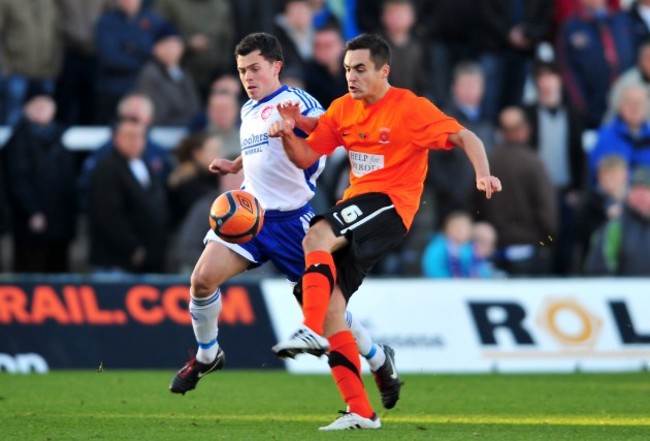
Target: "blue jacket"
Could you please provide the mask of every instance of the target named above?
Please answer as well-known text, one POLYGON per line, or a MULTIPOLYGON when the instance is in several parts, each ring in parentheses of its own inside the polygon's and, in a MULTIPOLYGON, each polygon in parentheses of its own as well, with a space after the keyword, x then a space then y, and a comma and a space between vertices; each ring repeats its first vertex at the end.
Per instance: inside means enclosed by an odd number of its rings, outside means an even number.
POLYGON ((132 90, 135 85, 140 68, 150 59, 155 35, 163 24, 163 19, 154 13, 142 11, 134 18, 130 18, 118 10, 112 10, 101 16, 97 22, 95 29, 95 38, 99 68, 97 88, 101 92, 118 95, 123 95, 132 90))
POLYGON ((598 139, 596 144, 589 154, 589 160, 590 182, 595 185, 597 168, 598 163, 603 157, 611 155, 618 155, 625 159, 631 169, 639 165, 650 166, 650 125, 648 122, 644 123, 638 136, 633 136, 626 124, 618 116, 609 123, 602 126, 598 133, 598 139))
POLYGON ((422 267, 424 276, 434 278, 468 278, 473 276, 474 253, 471 245, 469 242, 459 246, 456 253, 453 252, 449 240, 442 234, 437 234, 425 249, 422 259, 422 267))
POLYGON ((622 13, 607 13, 599 17, 583 15, 576 15, 568 19, 562 28, 557 46, 558 59, 562 67, 565 86, 573 105, 585 114, 587 128, 598 128, 607 106, 607 94, 611 84, 622 72, 635 64, 636 57, 629 15, 622 13), (607 62, 601 36, 601 26, 609 30, 614 41, 617 62, 611 66, 607 62))

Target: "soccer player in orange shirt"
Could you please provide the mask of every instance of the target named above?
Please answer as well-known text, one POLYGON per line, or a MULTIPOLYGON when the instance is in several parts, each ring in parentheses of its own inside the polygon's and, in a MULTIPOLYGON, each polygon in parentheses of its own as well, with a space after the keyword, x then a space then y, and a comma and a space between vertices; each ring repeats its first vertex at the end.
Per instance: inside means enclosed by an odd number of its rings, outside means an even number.
POLYGON ((427 169, 428 149, 450 149, 456 146, 465 151, 475 170, 477 188, 489 198, 501 189, 500 180, 490 175, 488 161, 482 141, 473 133, 445 114, 429 101, 407 90, 391 87, 388 81, 390 69, 390 51, 386 42, 379 36, 364 33, 347 43, 344 61, 349 93, 334 101, 325 113, 317 119, 301 116, 290 102, 277 107, 285 117, 270 127, 269 136, 282 138, 283 146, 289 157, 300 168, 308 167, 322 154, 328 155, 341 145, 347 150, 350 163, 350 185, 337 205, 314 218, 303 242, 306 264, 302 279, 304 325, 285 341, 279 343, 272 349, 280 356, 288 352, 308 351, 315 333, 327 337, 330 343, 329 364, 340 394, 347 405, 347 411, 332 423, 320 430, 379 429, 381 424, 369 401, 361 379, 360 362, 354 339, 345 323, 345 308, 351 296, 358 288, 371 267, 389 251, 401 243, 410 227, 419 205, 427 169), (306 140, 294 136, 294 126, 310 134, 306 140))

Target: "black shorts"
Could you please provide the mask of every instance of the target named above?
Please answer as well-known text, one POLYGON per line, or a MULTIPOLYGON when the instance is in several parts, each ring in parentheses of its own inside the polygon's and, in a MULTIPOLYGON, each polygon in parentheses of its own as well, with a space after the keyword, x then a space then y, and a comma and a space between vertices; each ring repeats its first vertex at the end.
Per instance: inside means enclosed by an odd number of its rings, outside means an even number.
POLYGON ((324 219, 330 224, 336 236, 345 236, 349 243, 347 246, 334 252, 333 255, 337 270, 337 283, 341 288, 346 301, 357 291, 363 280, 373 266, 391 250, 398 246, 403 240, 407 231, 390 198, 382 193, 369 193, 346 200, 322 213, 314 217, 311 221, 312 225, 320 219, 324 219))

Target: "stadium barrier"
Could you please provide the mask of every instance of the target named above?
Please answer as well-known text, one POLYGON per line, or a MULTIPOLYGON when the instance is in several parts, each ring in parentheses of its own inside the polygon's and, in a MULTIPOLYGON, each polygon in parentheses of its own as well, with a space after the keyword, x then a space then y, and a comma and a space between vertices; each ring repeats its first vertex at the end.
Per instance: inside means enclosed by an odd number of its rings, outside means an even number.
MULTIPOLYGON (((65 277, 51 278, 24 277, 13 280, 5 277, 0 284, 0 370, 11 372, 44 372, 50 369, 137 368, 177 368, 196 350, 187 306, 188 277, 151 276, 136 278, 65 277)), ((258 283, 244 281, 225 285, 222 289, 223 307, 220 326, 220 343, 227 349, 229 368, 282 368, 283 364, 271 353, 270 348, 276 341, 258 283)))
MULTIPOLYGON (((400 371, 413 373, 535 372, 608 371, 632 371, 645 370, 650 362, 650 279, 507 279, 486 281, 470 280, 394 280, 367 280, 352 298, 348 309, 365 325, 376 341, 390 344, 395 349, 397 366, 400 371)), ((279 294, 285 289, 280 281, 262 281, 262 289, 277 335, 283 337, 292 332, 300 315, 286 297, 279 294)), ((287 363, 287 369, 297 373, 327 372, 327 365, 308 356, 287 363)))
MULTIPOLYGON (((352 299, 349 309, 369 330, 377 342, 389 343, 396 349, 398 369, 405 373, 431 373, 625 371, 646 370, 650 361, 650 279, 522 279, 483 281, 439 281, 419 279, 368 279, 352 299)), ((74 276, 48 278, 8 276, 0 280, 0 370, 11 372, 46 372, 50 369, 127 368, 176 369, 195 350, 187 305, 187 277, 175 276, 112 277, 74 276)), ((223 303, 219 339, 227 354, 227 368, 285 368, 284 364, 271 353, 270 348, 277 340, 290 334, 300 322, 301 314, 286 281, 278 279, 260 280, 242 277, 223 287, 223 303)), ((293 373, 325 373, 329 370, 324 360, 308 356, 286 361, 286 368, 293 373)))
MULTIPOLYGON (((110 126, 73 126, 66 129, 62 137, 63 144, 68 150, 75 151, 86 151, 95 150, 110 140, 111 134, 111 130, 110 126)), ((149 134, 152 140, 164 148, 169 149, 174 149, 183 137, 187 135, 187 130, 182 127, 152 127, 149 134)), ((12 134, 12 128, 8 126, 0 126, 0 149, 2 149, 12 134)))

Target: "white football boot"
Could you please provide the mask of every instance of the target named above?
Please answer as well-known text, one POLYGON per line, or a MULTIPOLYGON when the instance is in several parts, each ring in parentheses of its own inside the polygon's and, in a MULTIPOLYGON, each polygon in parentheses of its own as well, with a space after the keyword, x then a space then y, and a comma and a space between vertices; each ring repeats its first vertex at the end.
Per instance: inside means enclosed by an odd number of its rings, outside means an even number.
POLYGON ((298 354, 305 353, 317 356, 325 354, 329 349, 329 343, 327 339, 319 335, 306 326, 304 324, 287 339, 278 343, 272 347, 273 352, 278 356, 282 358, 293 358, 298 354))

